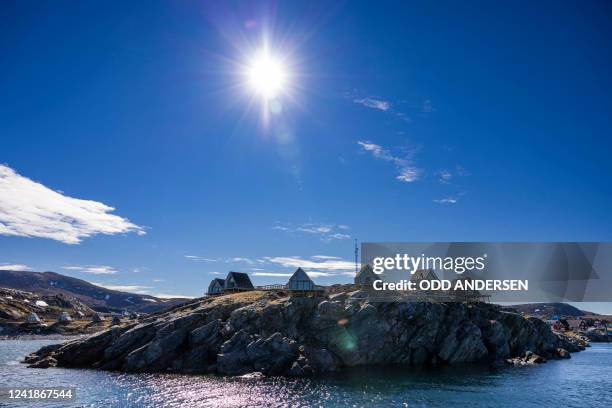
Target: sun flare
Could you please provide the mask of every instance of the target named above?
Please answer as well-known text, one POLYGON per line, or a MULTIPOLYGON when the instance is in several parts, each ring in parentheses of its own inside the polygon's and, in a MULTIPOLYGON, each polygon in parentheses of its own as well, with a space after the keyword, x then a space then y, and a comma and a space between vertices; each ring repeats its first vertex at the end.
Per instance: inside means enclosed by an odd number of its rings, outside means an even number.
POLYGON ((282 62, 277 58, 265 51, 261 51, 250 63, 247 72, 247 78, 249 86, 264 99, 271 99, 276 97, 284 91, 286 87, 288 74, 286 69, 282 62))

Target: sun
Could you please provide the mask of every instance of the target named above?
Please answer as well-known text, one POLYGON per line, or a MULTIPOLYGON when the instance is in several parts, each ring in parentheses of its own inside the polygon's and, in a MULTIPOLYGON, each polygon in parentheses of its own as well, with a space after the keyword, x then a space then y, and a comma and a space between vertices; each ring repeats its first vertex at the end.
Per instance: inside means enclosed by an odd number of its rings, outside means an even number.
POLYGON ((251 60, 247 70, 247 80, 250 87, 265 100, 274 99, 286 90, 288 75, 286 68, 280 59, 270 54, 267 50, 261 51, 251 60))

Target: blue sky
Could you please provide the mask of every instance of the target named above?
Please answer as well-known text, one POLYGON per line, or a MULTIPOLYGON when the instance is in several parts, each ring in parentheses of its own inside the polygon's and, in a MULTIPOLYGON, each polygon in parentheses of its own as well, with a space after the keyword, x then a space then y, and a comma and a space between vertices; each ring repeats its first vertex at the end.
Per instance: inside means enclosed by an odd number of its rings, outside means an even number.
POLYGON ((110 286, 156 294, 200 296, 215 273, 239 270, 251 273, 256 285, 284 281, 298 264, 306 265, 320 284, 348 281, 355 237, 361 241, 611 241, 612 215, 611 61, 609 46, 612 30, 610 5, 603 2, 540 2, 531 5, 494 2, 343 2, 162 2, 56 2, 5 2, 0 13, 0 126, 3 196, 0 202, 0 264, 55 271, 110 286), (280 111, 263 120, 261 99, 245 86, 241 70, 266 37, 273 53, 287 61, 290 87, 275 102, 280 111))

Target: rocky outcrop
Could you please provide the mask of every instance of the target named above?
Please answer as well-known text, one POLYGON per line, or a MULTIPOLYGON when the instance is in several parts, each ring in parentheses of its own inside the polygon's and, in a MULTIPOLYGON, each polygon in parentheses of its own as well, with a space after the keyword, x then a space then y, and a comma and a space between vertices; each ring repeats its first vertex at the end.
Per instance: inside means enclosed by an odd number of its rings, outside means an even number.
POLYGON ((44 348, 26 358, 25 362, 35 366, 87 367, 134 372, 214 373, 232 375, 260 372, 267 375, 306 376, 353 366, 374 365, 395 365, 414 366, 485 362, 492 363, 508 362, 517 365, 537 364, 551 358, 567 358, 570 352, 581 350, 582 346, 552 333, 549 327, 539 319, 524 317, 491 304, 372 302, 358 293, 335 294, 332 298, 291 298, 268 292, 255 291, 196 300, 164 313, 150 316, 137 323, 112 327, 93 336, 72 341, 60 346, 44 348))

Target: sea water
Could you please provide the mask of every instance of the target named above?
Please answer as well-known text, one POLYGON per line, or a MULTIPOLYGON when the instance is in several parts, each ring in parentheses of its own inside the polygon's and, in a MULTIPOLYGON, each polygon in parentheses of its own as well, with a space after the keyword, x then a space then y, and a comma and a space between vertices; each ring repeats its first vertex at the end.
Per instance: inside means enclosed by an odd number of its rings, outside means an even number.
POLYGON ((0 406, 55 407, 61 406, 78 407, 226 407, 271 406, 311 407, 315 406, 338 407, 406 406, 411 407, 512 407, 575 407, 612 406, 612 344, 594 344, 584 352, 573 353, 571 359, 552 361, 538 366, 521 368, 507 367, 495 369, 484 366, 456 366, 439 369, 389 368, 354 369, 316 379, 264 378, 251 375, 242 377, 194 376, 167 374, 130 374, 90 370, 54 368, 46 369, 30 369, 19 362, 24 356, 44 345, 59 342, 46 340, 0 340, 0 387, 75 387, 76 399, 70 402, 20 402, 1 400, 0 406))

